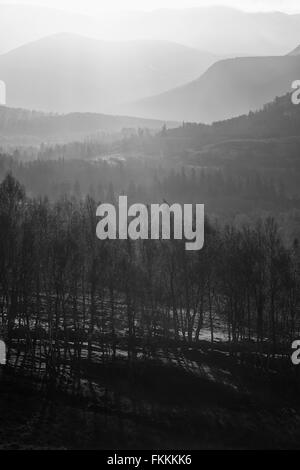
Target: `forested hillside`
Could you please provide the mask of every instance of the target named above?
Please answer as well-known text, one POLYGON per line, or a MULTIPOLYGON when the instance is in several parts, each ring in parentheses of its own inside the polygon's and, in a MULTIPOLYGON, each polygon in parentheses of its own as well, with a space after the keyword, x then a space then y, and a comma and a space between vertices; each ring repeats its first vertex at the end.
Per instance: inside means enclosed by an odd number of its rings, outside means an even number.
POLYGON ((216 122, 209 126, 201 124, 185 124, 179 129, 174 129, 168 133, 175 137, 179 137, 192 139, 191 145, 201 145, 218 142, 222 140, 239 139, 239 140, 246 139, 278 138, 296 136, 300 136, 300 107, 292 103, 290 92, 281 97, 278 97, 273 101, 264 105, 260 110, 231 119, 216 122))

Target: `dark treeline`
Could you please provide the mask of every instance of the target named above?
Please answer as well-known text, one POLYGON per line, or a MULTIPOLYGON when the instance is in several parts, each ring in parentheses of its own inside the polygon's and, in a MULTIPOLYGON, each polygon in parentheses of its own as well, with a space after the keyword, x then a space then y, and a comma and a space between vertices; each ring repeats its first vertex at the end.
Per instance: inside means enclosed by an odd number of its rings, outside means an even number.
POLYGON ((89 196, 83 199, 66 196, 57 201, 27 197, 23 188, 9 173, 0 185, 0 290, 1 326, 6 331, 10 360, 25 354, 32 367, 44 367, 48 377, 55 377, 67 367, 77 371, 86 360, 90 363, 126 356, 131 363, 139 357, 154 357, 164 350, 180 344, 197 345, 201 339, 208 339, 213 343, 218 335, 230 343, 233 355, 244 350, 242 345, 248 345, 255 354, 264 353, 269 358, 276 353, 290 350, 290 345, 299 332, 300 287, 299 280, 300 249, 296 240, 289 248, 283 245, 275 221, 270 219, 239 229, 229 226, 222 228, 206 223, 204 249, 198 252, 186 252, 181 241, 99 241, 96 237, 96 202, 89 196))
MULTIPOLYGON (((84 200, 88 194, 97 202, 111 202, 113 195, 126 194, 131 203, 159 203, 163 201, 185 203, 205 203, 206 212, 213 219, 217 217, 221 223, 236 223, 236 219, 246 219, 250 224, 258 217, 265 216, 275 217, 285 240, 291 244, 294 238, 299 238, 300 196, 292 190, 293 184, 285 185, 277 175, 252 169, 224 167, 208 168, 192 165, 186 165, 182 162, 160 158, 132 157, 124 159, 114 156, 107 159, 88 160, 84 159, 64 159, 36 160, 25 162, 19 161, 16 154, 10 156, 0 155, 0 179, 1 181, 9 170, 19 182, 25 187, 27 195, 33 198, 45 197, 54 202, 64 197, 84 200)), ((288 172, 293 175, 296 184, 297 172, 288 172)), ((53 146, 54 156, 57 150, 53 146)))
POLYGON ((164 199, 179 202, 188 202, 215 201, 215 206, 219 208, 220 213, 224 212, 229 199, 232 210, 244 205, 244 212, 248 212, 252 209, 286 209, 293 207, 298 207, 299 202, 297 197, 292 197, 281 181, 265 173, 251 169, 247 170, 238 168, 234 171, 230 168, 207 168, 171 162, 166 159, 129 158, 125 159, 112 156, 108 159, 86 160, 82 158, 65 160, 59 157, 60 153, 53 149, 56 159, 39 159, 28 162, 19 162, 15 154, 11 156, 0 155, 0 179, 4 178, 5 174, 9 171, 24 185, 28 194, 34 197, 45 196, 52 200, 56 200, 63 196, 82 198, 89 194, 96 200, 105 200, 112 191, 119 193, 126 193, 133 201, 148 202, 158 202, 164 199))

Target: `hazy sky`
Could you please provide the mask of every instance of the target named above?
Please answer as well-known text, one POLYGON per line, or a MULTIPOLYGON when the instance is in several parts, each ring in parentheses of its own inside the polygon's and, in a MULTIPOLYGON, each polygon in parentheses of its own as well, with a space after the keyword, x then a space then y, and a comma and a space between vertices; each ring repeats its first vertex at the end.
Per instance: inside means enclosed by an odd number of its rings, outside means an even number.
POLYGON ((230 6, 249 11, 262 11, 275 10, 287 12, 300 12, 300 0, 0 0, 1 4, 36 4, 46 6, 78 11, 86 13, 95 14, 104 9, 108 11, 135 10, 152 10, 158 8, 180 8, 213 5, 217 4, 230 6))

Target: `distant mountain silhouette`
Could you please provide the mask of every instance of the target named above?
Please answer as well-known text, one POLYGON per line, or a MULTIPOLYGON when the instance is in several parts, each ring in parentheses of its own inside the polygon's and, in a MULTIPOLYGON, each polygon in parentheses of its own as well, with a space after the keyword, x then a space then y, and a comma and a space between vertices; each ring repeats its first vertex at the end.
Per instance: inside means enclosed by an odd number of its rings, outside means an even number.
POLYGON ((250 57, 221 60, 213 65, 199 78, 185 85, 164 93, 131 104, 124 110, 128 113, 144 117, 209 123, 215 121, 226 119, 256 110, 263 106, 267 102, 271 101, 277 96, 281 96, 291 90, 291 85, 293 81, 300 78, 300 57, 296 54, 285 56, 261 57, 250 57))
POLYGON ((211 7, 189 8, 179 10, 163 9, 141 14, 139 17, 133 18, 129 24, 128 31, 133 31, 143 37, 166 39, 197 47, 224 55, 273 55, 284 54, 300 41, 300 14, 291 15, 280 12, 247 12, 223 6, 209 6, 211 7))
POLYGON ((26 5, 0 5, 0 53, 4 52, 47 35, 63 32, 77 33, 101 39, 126 40, 137 39, 164 40, 175 42, 228 56, 237 55, 272 55, 285 54, 300 42, 300 15, 290 15, 278 12, 248 13, 234 9, 217 6, 210 7, 178 9, 160 9, 148 12, 126 12, 121 15, 112 15, 109 19, 103 15, 99 18, 80 14, 36 6, 26 5))
POLYGON ((161 92, 195 78, 214 62, 215 56, 181 45, 164 41, 144 41, 110 42, 97 40, 73 34, 61 33, 25 45, 0 56, 0 78, 6 82, 7 90, 7 105, 15 107, 21 107, 53 112, 115 112, 118 104, 161 92))
POLYGON ((99 21, 89 16, 53 8, 49 8, 36 5, 6 4, 0 4, 0 54, 1 54, 30 42, 40 39, 45 36, 65 32, 94 36, 98 36, 101 31, 99 21))

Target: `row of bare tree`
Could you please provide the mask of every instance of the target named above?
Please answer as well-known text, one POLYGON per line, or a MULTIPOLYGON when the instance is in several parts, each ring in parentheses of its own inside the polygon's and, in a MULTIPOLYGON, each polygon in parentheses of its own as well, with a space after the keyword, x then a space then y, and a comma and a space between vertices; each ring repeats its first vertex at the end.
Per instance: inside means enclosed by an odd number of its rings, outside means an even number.
POLYGON ((217 336, 229 342, 235 352, 246 343, 259 350, 265 346, 272 355, 284 350, 299 333, 300 307, 300 253, 297 241, 290 247, 284 246, 275 222, 271 219, 257 222, 256 226, 239 229, 230 226, 222 227, 212 226, 207 220, 204 247, 200 252, 186 252, 182 241, 99 241, 96 236, 96 202, 88 196, 83 202, 68 197, 52 204, 48 200, 28 199, 21 185, 9 173, 0 186, 0 322, 6 333, 11 358, 22 353, 30 357, 31 364, 43 364, 49 374, 55 374, 65 367, 79 368, 83 361, 102 361, 124 355, 132 362, 139 356, 155 356, 165 348, 184 344, 197 345, 202 338, 213 342, 217 336))

